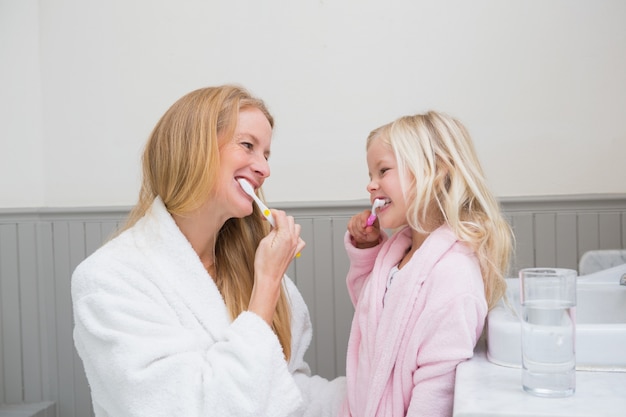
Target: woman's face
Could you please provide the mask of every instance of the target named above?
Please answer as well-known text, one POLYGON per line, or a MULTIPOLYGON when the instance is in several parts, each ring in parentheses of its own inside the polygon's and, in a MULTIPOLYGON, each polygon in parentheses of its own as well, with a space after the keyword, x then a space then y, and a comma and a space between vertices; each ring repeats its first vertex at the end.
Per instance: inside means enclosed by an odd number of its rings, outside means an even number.
POLYGON ((400 184, 400 173, 398 172, 397 161, 390 147, 384 143, 380 138, 376 138, 371 142, 367 151, 367 161, 370 177, 370 181, 367 186, 367 190, 370 194, 370 201, 372 202, 379 197, 387 201, 384 207, 378 209, 377 213, 379 222, 382 228, 394 229, 407 224, 406 209, 406 202, 400 184))
POLYGON ((268 162, 272 132, 272 127, 262 111, 254 107, 247 107, 240 110, 234 136, 226 143, 220 147, 220 169, 215 196, 225 220, 235 217, 242 218, 252 213, 252 198, 243 191, 237 180, 239 178, 245 178, 255 189, 259 188, 270 174, 270 170, 268 162))

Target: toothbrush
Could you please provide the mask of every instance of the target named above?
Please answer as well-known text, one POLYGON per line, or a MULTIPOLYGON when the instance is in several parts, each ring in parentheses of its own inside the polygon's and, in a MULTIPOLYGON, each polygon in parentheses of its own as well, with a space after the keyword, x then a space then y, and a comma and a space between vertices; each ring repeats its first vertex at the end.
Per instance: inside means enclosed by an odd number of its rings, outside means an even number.
MULTIPOLYGON (((276 227, 274 219, 268 207, 259 199, 250 183, 246 180, 242 178, 239 178, 238 181, 244 192, 253 198, 259 208, 264 216, 271 225, 272 227, 276 227)), ((296 254, 296 258, 299 258, 301 255, 300 251, 296 254)))
POLYGON ((366 227, 368 226, 372 226, 375 221, 377 216, 376 213, 376 209, 377 209, 385 204, 385 200, 383 199, 375 199, 372 205, 371 212, 370 216, 368 218, 366 223, 366 227))
POLYGON ((275 222, 270 210, 263 202, 259 199, 250 183, 246 180, 242 178, 239 178, 238 181, 241 187, 245 193, 252 197, 261 211, 264 216, 273 227, 275 227, 275 222))

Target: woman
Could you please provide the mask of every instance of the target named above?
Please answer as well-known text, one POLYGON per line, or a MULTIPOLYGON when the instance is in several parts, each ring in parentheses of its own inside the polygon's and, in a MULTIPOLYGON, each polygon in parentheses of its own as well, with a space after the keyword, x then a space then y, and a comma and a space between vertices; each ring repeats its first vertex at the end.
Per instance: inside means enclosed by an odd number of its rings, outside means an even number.
POLYGON ((243 177, 258 190, 270 173, 268 162, 274 120, 263 103, 238 86, 225 86, 195 90, 180 99, 165 113, 152 132, 143 154, 143 180, 138 203, 130 215, 125 230, 81 263, 72 276, 72 296, 75 322, 74 339, 90 384, 95 416, 254 416, 335 415, 343 396, 344 378, 330 382, 311 373, 303 358, 311 338, 311 326, 307 308, 295 285, 284 275, 290 263, 303 246, 299 225, 282 211, 272 210, 276 225, 272 230, 236 180, 243 177))

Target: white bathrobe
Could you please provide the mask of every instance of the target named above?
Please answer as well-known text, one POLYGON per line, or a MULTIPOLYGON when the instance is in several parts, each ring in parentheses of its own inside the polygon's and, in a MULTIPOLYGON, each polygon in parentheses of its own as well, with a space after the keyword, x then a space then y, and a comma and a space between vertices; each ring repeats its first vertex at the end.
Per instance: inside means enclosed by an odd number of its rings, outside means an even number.
POLYGON ((84 365, 92 396, 96 417, 123 416, 167 417, 222 416, 335 416, 345 393, 344 377, 331 381, 310 374, 309 368, 303 357, 313 335, 307 307, 295 285, 286 276, 284 282, 292 307, 292 353, 290 362, 286 363, 279 341, 267 323, 254 313, 246 312, 231 320, 221 295, 189 243, 180 231, 158 197, 148 213, 135 226, 109 242, 80 264, 72 275, 72 297, 75 323, 74 334, 75 345, 84 365))

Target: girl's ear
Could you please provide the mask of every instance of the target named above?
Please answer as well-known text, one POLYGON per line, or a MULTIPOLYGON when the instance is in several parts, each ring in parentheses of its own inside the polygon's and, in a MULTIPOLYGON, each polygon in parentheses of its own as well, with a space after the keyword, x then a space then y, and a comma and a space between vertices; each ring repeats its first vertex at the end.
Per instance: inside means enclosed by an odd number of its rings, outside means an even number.
POLYGON ((443 170, 444 180, 444 186, 446 190, 449 190, 451 186, 451 178, 449 174, 450 172, 447 167, 443 170))
POLYGON ((443 186, 444 190, 449 190, 450 184, 451 183, 449 173, 450 171, 447 165, 443 164, 441 160, 436 161, 438 162, 433 178, 433 185, 435 189, 439 189, 443 186))

